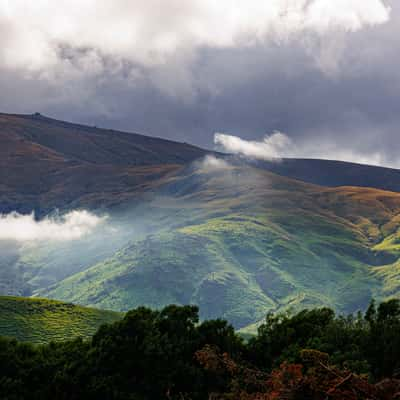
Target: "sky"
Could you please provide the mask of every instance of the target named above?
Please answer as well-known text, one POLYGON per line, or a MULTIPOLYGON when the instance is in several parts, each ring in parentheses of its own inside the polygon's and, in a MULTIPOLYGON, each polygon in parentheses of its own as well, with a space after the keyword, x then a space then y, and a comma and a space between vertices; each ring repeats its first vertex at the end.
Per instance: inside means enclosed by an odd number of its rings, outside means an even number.
POLYGON ((14 113, 41 113, 51 117, 103 127, 132 131, 261 158, 280 157, 307 157, 337 159, 400 168, 400 136, 398 132, 400 121, 400 4, 394 0, 217 0, 38 0, 0 0, 0 111, 14 113))

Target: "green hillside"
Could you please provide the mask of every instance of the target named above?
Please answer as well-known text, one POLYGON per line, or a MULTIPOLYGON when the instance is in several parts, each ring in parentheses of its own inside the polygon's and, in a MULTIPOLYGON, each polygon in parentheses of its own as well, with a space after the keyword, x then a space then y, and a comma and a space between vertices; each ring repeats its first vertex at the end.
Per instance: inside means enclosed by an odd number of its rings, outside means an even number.
POLYGON ((122 318, 122 314, 110 311, 99 310, 51 300, 31 298, 0 296, 0 336, 7 336, 16 338, 22 341, 28 341, 34 343, 46 343, 52 341, 64 340, 76 337, 88 338, 96 332, 100 325, 106 323, 110 323, 122 318))
POLYGON ((268 311, 326 305, 340 312, 353 312, 366 306, 372 297, 382 299, 399 294, 399 268, 397 262, 400 254, 396 239, 400 209, 400 194, 373 189, 345 187, 339 188, 325 188, 300 182, 248 167, 231 167, 223 170, 187 169, 170 179, 149 207, 149 215, 156 215, 160 226, 153 233, 130 242, 112 256, 47 288, 38 291, 39 295, 112 310, 127 310, 142 304, 157 308, 171 303, 184 304, 193 303, 199 305, 201 318, 224 317, 238 328, 243 328, 263 318, 268 311))

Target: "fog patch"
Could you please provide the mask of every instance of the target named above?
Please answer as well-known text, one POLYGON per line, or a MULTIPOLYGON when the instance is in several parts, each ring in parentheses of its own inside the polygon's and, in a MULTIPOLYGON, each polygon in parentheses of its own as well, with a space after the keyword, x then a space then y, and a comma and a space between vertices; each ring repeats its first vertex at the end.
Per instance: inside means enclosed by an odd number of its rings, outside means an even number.
POLYGON ((42 241, 66 241, 78 239, 91 233, 107 220, 108 216, 98 216, 86 210, 75 210, 62 215, 49 216, 36 221, 34 213, 28 214, 21 214, 14 212, 7 214, 0 214, 0 240, 13 240, 19 242, 42 241))
POLYGON ((275 131, 270 135, 266 135, 262 141, 258 141, 246 140, 239 137, 223 133, 215 133, 214 138, 214 143, 219 146, 225 151, 230 153, 242 155, 247 157, 268 160, 280 160, 283 154, 287 152, 292 146, 292 141, 287 135, 279 131, 275 131))
POLYGON ((204 172, 210 172, 227 170, 232 168, 232 166, 226 161, 224 159, 218 158, 212 155, 207 155, 200 161, 198 161, 196 167, 200 170, 204 172))
MULTIPOLYGON (((321 159, 342 161, 368 165, 385 166, 385 155, 380 151, 370 151, 366 152, 358 151, 339 145, 336 141, 329 137, 319 136, 294 140, 282 132, 276 131, 272 134, 266 135, 262 141, 248 140, 235 136, 223 133, 215 133, 214 137, 214 141, 218 149, 250 159, 258 160, 273 161, 279 162, 284 158, 321 159)), ((392 163, 391 167, 399 168, 400 163, 392 163)))

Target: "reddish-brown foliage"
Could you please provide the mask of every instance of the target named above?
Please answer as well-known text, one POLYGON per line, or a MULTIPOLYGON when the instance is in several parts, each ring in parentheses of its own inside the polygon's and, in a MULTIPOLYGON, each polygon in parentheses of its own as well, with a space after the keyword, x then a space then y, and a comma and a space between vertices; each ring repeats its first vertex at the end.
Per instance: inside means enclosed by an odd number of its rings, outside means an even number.
POLYGON ((284 363, 269 374, 234 361, 225 353, 221 354, 216 347, 206 346, 196 353, 196 359, 210 373, 228 377, 229 383, 227 393, 209 393, 209 399, 224 400, 313 400, 400 400, 400 380, 394 379, 387 379, 376 384, 369 383, 367 376, 360 376, 345 370, 340 370, 333 366, 329 365, 329 355, 315 350, 302 350, 301 355, 304 365, 284 363))

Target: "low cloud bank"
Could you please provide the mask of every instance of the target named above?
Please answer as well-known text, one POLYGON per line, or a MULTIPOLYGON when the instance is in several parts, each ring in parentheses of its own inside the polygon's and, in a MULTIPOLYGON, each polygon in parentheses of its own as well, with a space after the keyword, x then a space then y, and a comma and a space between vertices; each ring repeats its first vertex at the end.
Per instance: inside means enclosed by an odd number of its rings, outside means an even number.
POLYGON ((266 135, 262 141, 251 141, 245 140, 239 137, 222 133, 215 133, 214 138, 214 143, 218 146, 222 147, 225 151, 235 154, 239 154, 247 157, 268 160, 280 159, 284 153, 285 153, 292 147, 292 143, 289 137, 285 134, 276 130, 272 135, 266 135))
MULTIPOLYGON (((362 164, 384 166, 384 155, 378 151, 355 151, 350 148, 344 148, 336 143, 326 138, 313 138, 308 140, 304 139, 299 142, 293 142, 286 134, 276 131, 273 134, 265 136, 263 140, 259 141, 246 140, 239 137, 223 133, 215 133, 214 138, 214 142, 218 148, 229 153, 236 154, 249 158, 273 161, 279 161, 283 158, 306 158, 335 160, 351 162, 362 164)), ((391 166, 399 169, 400 164, 396 163, 391 166)))
POLYGON ((21 242, 30 241, 42 241, 46 240, 55 241, 65 241, 78 239, 90 233, 107 219, 107 215, 99 217, 94 214, 84 210, 82 211, 73 211, 61 216, 47 217, 41 220, 37 221, 33 213, 25 215, 14 212, 7 214, 0 214, 0 240, 13 240, 21 242))

